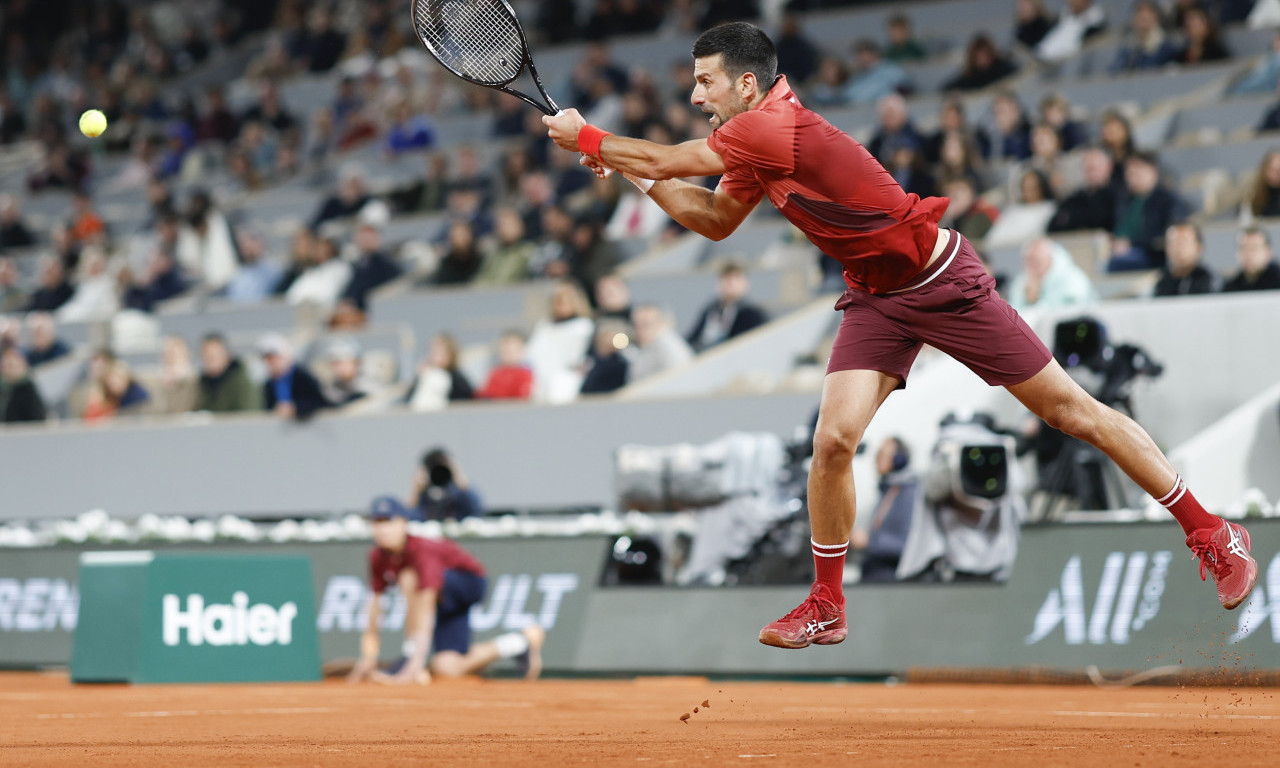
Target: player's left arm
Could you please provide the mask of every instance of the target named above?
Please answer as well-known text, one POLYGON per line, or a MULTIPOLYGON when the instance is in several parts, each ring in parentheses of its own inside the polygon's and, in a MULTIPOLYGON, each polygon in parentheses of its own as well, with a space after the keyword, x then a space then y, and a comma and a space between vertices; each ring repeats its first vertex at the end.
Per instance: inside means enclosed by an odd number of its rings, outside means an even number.
MULTIPOLYGON (((688 177, 722 175, 726 169, 723 159, 709 147, 706 139, 695 139, 675 145, 664 145, 644 140, 609 134, 600 141, 597 156, 605 166, 639 177, 656 181, 688 177)), ((580 133, 586 122, 576 110, 569 109, 556 116, 549 116, 542 118, 548 129, 548 135, 562 148, 576 152, 585 151, 579 146, 580 133)))

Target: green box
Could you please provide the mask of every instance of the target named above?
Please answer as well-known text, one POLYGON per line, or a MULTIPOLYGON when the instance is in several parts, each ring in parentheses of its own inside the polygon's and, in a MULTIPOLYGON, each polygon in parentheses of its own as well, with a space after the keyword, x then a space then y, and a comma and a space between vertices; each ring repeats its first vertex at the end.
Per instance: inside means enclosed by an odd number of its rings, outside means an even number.
POLYGON ((72 642, 71 675, 73 682, 241 682, 316 681, 321 675, 311 564, 305 556, 259 556, 168 554, 145 552, 88 552, 80 558, 80 616, 72 642))

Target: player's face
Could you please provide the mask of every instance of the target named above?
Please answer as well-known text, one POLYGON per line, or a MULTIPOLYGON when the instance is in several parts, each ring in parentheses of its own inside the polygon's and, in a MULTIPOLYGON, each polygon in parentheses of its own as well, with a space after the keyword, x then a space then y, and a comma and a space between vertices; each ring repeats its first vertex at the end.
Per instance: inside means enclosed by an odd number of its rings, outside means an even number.
POLYGON ((722 125, 735 115, 745 111, 747 106, 738 89, 743 79, 732 80, 723 67, 721 54, 695 59, 694 66, 695 85, 691 97, 692 104, 711 116, 709 121, 713 129, 722 125))
POLYGON ((403 549, 407 536, 407 520, 402 517, 394 517, 386 519, 372 521, 370 526, 375 545, 382 549, 397 551, 403 549))

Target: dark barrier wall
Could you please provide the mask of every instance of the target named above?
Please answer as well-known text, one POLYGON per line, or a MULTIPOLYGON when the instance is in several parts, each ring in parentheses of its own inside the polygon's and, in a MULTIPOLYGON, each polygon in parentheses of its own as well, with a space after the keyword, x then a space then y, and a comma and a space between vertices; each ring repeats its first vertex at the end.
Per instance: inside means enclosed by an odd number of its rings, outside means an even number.
MULTIPOLYGON (((1080 525, 1025 530, 1016 571, 1008 585, 856 585, 847 590, 850 639, 840 646, 787 653, 757 644, 759 626, 795 606, 805 588, 684 589, 641 587, 601 588, 598 581, 610 547, 608 538, 463 540, 490 569, 489 595, 472 614, 473 627, 481 638, 537 621, 548 628, 547 667, 551 672, 853 675, 896 672, 919 666, 1081 668, 1094 664, 1104 670, 1136 670, 1171 664, 1194 668, 1280 668, 1280 521, 1249 522, 1261 574, 1250 602, 1231 613, 1219 608, 1212 584, 1202 583, 1176 524, 1080 525)), ((76 617, 76 548, 0 552, 0 665, 65 664, 76 617)), ((364 545, 338 544, 218 548, 222 551, 305 552, 313 563, 322 657, 326 660, 354 656, 363 622, 364 545)), ((387 614, 388 627, 397 629, 404 621, 402 604, 387 614)), ((389 635, 383 650, 392 651, 400 644, 389 635)))

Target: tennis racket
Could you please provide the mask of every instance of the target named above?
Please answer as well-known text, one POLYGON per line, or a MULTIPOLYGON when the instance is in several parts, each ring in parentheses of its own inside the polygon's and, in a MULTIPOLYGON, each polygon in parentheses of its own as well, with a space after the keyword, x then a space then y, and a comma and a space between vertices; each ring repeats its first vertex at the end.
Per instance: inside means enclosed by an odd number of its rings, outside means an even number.
MULTIPOLYGON (((449 71, 466 81, 503 92, 518 98, 548 115, 554 116, 561 111, 544 87, 529 51, 526 36, 512 7, 504 0, 412 0, 411 11, 416 35, 432 56, 449 71), (545 103, 509 86, 527 69, 545 103)), ((605 175, 611 174, 613 169, 606 169, 605 175)))
POLYGON ((518 98, 548 115, 554 115, 561 110, 548 94, 530 56, 525 34, 511 6, 504 0, 413 0, 411 10, 416 34, 428 51, 449 71, 468 82, 502 91, 518 98), (540 103, 530 96, 509 86, 520 76, 526 67, 545 103, 540 103))

